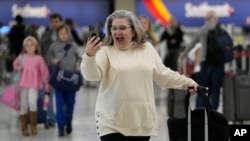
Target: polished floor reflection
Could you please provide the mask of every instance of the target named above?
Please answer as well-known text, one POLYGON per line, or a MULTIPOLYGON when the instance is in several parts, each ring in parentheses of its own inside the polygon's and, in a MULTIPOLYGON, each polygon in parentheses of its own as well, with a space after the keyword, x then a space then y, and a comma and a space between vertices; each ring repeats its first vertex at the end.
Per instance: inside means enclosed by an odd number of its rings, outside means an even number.
MULTIPOLYGON (((73 127, 73 131, 70 136, 60 137, 57 136, 57 128, 54 128, 46 130, 42 124, 38 125, 38 135, 34 136, 26 137, 22 137, 20 130, 20 125, 18 119, 18 114, 1 103, 0 104, 0 140, 5 141, 18 141, 16 140, 23 141, 60 141, 99 141, 97 135, 94 117, 94 110, 97 94, 98 88, 83 88, 78 92, 77 96, 75 109, 74 116, 73 127)), ((155 96, 157 107, 158 118, 159 124, 159 135, 156 137, 152 137, 149 141, 168 141, 168 134, 166 122, 167 121, 166 108, 165 103, 167 95, 166 90, 163 90, 158 87, 155 87, 155 96)))

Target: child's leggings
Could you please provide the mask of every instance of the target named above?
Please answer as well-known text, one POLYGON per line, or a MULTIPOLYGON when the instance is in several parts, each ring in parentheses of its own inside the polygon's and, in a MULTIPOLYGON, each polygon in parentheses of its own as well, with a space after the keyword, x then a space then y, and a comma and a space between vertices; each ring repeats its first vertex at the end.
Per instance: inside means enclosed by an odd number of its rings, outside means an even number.
POLYGON ((37 111, 37 104, 38 94, 38 90, 33 88, 21 88, 20 91, 20 106, 21 104, 20 110, 20 114, 23 115, 28 113, 28 108, 31 111, 37 111))

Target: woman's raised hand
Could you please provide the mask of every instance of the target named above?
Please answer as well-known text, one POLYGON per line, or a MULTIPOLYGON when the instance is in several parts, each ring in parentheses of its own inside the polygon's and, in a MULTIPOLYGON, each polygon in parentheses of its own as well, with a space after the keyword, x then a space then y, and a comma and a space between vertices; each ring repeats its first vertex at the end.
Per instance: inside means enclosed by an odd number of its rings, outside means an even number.
POLYGON ((95 36, 91 37, 89 37, 87 43, 85 51, 87 55, 91 57, 91 56, 95 56, 98 51, 101 47, 101 45, 102 43, 100 38, 95 36))

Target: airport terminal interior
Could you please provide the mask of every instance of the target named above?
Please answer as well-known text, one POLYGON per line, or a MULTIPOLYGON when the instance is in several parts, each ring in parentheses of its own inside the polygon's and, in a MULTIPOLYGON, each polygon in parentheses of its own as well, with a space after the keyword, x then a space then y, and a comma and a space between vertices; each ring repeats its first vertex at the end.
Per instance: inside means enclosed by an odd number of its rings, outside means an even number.
MULTIPOLYGON (((44 32, 49 30, 50 26, 49 15, 55 13, 60 13, 64 19, 69 17, 73 20, 77 36, 83 42, 78 45, 78 52, 81 57, 83 55, 87 39, 89 35, 89 25, 100 24, 101 30, 105 35, 104 23, 108 15, 116 9, 127 9, 135 13, 137 16, 144 15, 151 20, 152 28, 155 35, 159 39, 170 23, 170 19, 175 19, 183 32, 183 40, 180 45, 183 50, 188 46, 195 34, 204 23, 204 14, 208 8, 214 9, 217 13, 222 26, 233 39, 235 49, 241 56, 235 57, 233 61, 225 64, 225 73, 231 78, 236 76, 245 77, 245 80, 237 83, 237 89, 244 97, 239 96, 244 103, 241 108, 243 111, 243 120, 236 120, 236 114, 230 111, 229 105, 227 102, 227 113, 233 120, 229 119, 229 124, 237 124, 250 125, 250 112, 246 107, 250 106, 249 101, 250 85, 250 21, 249 8, 249 0, 243 0, 239 3, 233 0, 211 1, 203 0, 191 1, 175 0, 102 0, 61 0, 59 5, 57 0, 52 0, 44 2, 43 0, 18 0, 0 1, 0 98, 5 88, 13 78, 12 72, 8 72, 5 64, 8 57, 10 42, 9 44, 8 34, 11 29, 16 23, 15 16, 22 14, 27 31, 34 27, 36 37, 40 40, 44 32), (242 84, 241 92, 238 83, 242 84)), ((64 137, 59 137, 57 126, 45 130, 44 124, 38 124, 38 134, 34 136, 24 137, 21 132, 21 127, 19 117, 19 113, 0 102, 0 140, 3 141, 100 141, 97 133, 95 117, 95 108, 100 82, 88 82, 84 81, 84 84, 76 94, 76 102, 73 117, 73 130, 71 134, 64 137)), ((168 89, 162 89, 154 83, 154 94, 157 113, 158 127, 158 136, 152 136, 149 141, 170 141, 167 123, 169 117, 168 112, 168 98, 170 95, 168 89)), ((180 73, 190 77, 192 73, 200 72, 195 69, 197 47, 190 52, 185 59, 178 57, 178 70, 180 73)), ((241 103, 235 100, 234 93, 236 96, 236 84, 231 84, 228 88, 232 86, 235 93, 225 91, 233 95, 232 98, 222 99, 226 95, 223 91, 223 86, 221 89, 219 104, 217 111, 221 113, 225 112, 223 102, 230 99, 232 103, 240 105, 241 103)), ((156 49, 163 62, 168 52, 167 45, 167 41, 163 40, 156 45, 156 49)), ((196 95, 191 97, 191 107, 194 108, 196 103, 196 95)), ((230 79, 230 82, 236 80, 230 79)), ((55 95, 54 97, 54 105, 55 103, 55 95)))

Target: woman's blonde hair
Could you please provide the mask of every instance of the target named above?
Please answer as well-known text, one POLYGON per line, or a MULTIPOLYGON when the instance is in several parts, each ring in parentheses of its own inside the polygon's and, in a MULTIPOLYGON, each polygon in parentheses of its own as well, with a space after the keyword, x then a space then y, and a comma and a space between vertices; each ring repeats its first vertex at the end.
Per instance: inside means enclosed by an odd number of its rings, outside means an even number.
POLYGON ((35 54, 41 54, 41 50, 37 40, 35 37, 31 36, 28 36, 24 39, 23 44, 23 52, 26 53, 26 51, 25 47, 28 41, 32 41, 35 45, 36 47, 35 54))
POLYGON ((146 33, 148 36, 149 40, 151 40, 154 47, 155 46, 159 43, 159 41, 155 35, 152 25, 151 21, 150 20, 147 16, 143 15, 142 15, 138 17, 138 19, 142 19, 142 18, 147 20, 148 22, 148 26, 149 24, 148 30, 146 32, 148 33, 146 33))
POLYGON ((108 16, 106 20, 105 25, 106 34, 104 38, 103 45, 107 45, 109 46, 113 45, 114 42, 112 37, 111 30, 112 23, 114 19, 127 19, 135 35, 132 40, 133 40, 133 48, 137 48, 144 47, 143 44, 147 41, 142 28, 138 19, 135 15, 135 14, 129 11, 125 10, 116 10, 116 11, 112 13, 112 14, 108 16))

